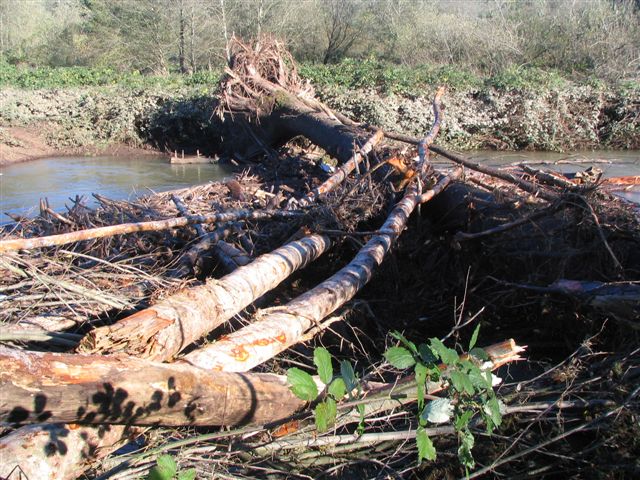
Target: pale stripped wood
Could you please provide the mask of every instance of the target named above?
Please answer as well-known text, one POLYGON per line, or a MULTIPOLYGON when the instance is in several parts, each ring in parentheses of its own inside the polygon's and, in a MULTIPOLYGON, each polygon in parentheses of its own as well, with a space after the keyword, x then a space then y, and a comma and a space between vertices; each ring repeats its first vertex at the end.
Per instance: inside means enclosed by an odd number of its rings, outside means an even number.
POLYGON ((328 236, 311 235, 300 240, 292 242, 258 258, 250 264, 239 268, 219 280, 210 278, 205 285, 185 289, 144 310, 136 313, 114 324, 93 330, 84 338, 78 351, 86 353, 123 353, 159 361, 169 360, 184 348, 226 321, 283 281, 295 271, 316 259, 332 245, 328 236))

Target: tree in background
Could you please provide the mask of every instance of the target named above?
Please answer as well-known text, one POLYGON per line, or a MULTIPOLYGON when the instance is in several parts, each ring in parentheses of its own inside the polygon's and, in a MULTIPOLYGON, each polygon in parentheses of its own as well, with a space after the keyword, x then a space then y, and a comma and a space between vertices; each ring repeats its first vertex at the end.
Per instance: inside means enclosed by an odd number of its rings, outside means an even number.
POLYGON ((228 57, 225 46, 231 35, 250 38, 268 32, 285 41, 299 61, 336 63, 347 57, 363 58, 373 56, 383 60, 406 65, 450 66, 490 75, 504 71, 529 67, 554 68, 571 74, 592 75, 613 79, 637 77, 640 69, 640 11, 637 0, 537 0, 526 2, 500 0, 252 0, 0 0, 0 58, 11 63, 25 62, 35 65, 69 65, 106 66, 125 71, 132 70, 156 74, 175 72, 188 73, 222 68, 228 57))

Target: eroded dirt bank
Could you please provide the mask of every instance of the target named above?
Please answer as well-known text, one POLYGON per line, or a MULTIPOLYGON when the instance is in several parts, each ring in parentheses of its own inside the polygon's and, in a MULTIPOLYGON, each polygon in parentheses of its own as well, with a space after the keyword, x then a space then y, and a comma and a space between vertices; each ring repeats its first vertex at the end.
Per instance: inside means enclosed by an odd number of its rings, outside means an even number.
MULTIPOLYGON (((57 154, 85 152, 126 152, 125 147, 153 150, 177 150, 211 152, 219 146, 220 132, 213 95, 215 88, 189 87, 136 90, 116 86, 69 89, 37 90, 3 89, 0 94, 0 164, 57 154)), ((639 89, 599 87, 573 84, 559 89, 506 91, 494 89, 449 91, 445 98, 446 116, 439 142, 447 147, 457 149, 493 148, 499 149, 555 150, 601 148, 640 148, 640 94, 639 89)), ((386 129, 416 135, 427 131, 433 116, 427 91, 424 96, 382 94, 369 90, 350 90, 323 87, 317 95, 331 107, 359 121, 381 126, 386 129)))

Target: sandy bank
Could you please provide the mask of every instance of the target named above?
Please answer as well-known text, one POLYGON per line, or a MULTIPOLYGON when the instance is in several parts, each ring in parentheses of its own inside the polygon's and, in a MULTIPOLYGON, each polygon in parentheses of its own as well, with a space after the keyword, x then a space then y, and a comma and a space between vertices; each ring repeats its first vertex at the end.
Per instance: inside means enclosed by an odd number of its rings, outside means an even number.
POLYGON ((72 147, 63 147, 51 145, 47 139, 45 126, 32 125, 23 127, 8 127, 0 129, 0 166, 4 166, 17 163, 51 157, 75 156, 80 155, 86 156, 103 155, 123 156, 128 155, 161 155, 160 151, 150 148, 133 147, 125 144, 117 143, 102 145, 88 145, 72 147))

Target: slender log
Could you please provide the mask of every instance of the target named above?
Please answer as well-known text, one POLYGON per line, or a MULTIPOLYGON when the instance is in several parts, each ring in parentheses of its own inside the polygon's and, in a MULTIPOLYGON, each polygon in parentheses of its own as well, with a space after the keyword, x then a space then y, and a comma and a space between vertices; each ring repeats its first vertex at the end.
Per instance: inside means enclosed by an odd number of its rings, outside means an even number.
MULTIPOLYGON (((557 200, 558 196, 552 193, 545 191, 535 184, 506 171, 501 169, 473 162, 461 156, 448 151, 443 148, 436 145, 429 145, 428 149, 435 153, 439 154, 446 158, 472 170, 494 177, 499 178, 503 180, 516 185, 523 190, 538 196, 549 201, 557 200)), ((412 144, 419 145, 422 140, 408 135, 385 131, 384 135, 389 138, 412 144)))
POLYGON ((535 211, 530 214, 510 222, 504 223, 494 227, 478 232, 457 232, 453 238, 457 241, 461 241, 472 240, 501 233, 544 217, 553 214, 560 209, 561 205, 557 204, 541 210, 535 211))
MULTIPOLYGON (((284 306, 260 311, 256 314, 256 322, 227 336, 213 344, 190 353, 182 360, 207 369, 241 372, 247 371, 283 351, 301 340, 307 331, 353 297, 372 278, 375 268, 381 264, 383 259, 405 227, 409 217, 422 198, 419 183, 414 181, 407 189, 404 197, 394 208, 377 234, 370 239, 350 263, 331 277, 284 306)), ((425 147, 434 139, 439 129, 441 119, 440 98, 444 90, 440 89, 434 99, 435 122, 426 138, 425 147)), ((447 176, 433 190, 442 191, 451 179, 447 176)), ((422 164, 417 171, 422 172, 422 164)), ((428 160, 428 153, 423 160, 428 160)))
POLYGON ((560 279, 547 286, 543 287, 534 285, 518 284, 507 282, 500 282, 506 285, 535 292, 560 294, 575 299, 583 306, 589 306, 597 308, 634 329, 640 331, 640 324, 638 320, 640 316, 640 284, 636 282, 617 282, 605 283, 597 281, 584 281, 560 279))
POLYGON ((352 158, 343 164, 338 168, 336 173, 319 186, 310 192, 304 197, 297 202, 301 206, 308 206, 322 195, 325 195, 337 187, 375 147, 382 139, 384 135, 381 130, 377 130, 374 134, 365 144, 361 149, 353 154, 352 158))
POLYGON ((418 203, 420 204, 428 202, 443 191, 443 190, 449 186, 452 181, 457 180, 461 177, 463 173, 463 169, 460 167, 457 168, 448 175, 443 177, 433 188, 421 194, 418 198, 418 203))
MULTIPOLYGON (((300 340, 307 331, 350 299, 372 278, 374 270, 380 263, 404 228, 410 215, 418 203, 420 197, 415 187, 410 187, 411 192, 398 203, 376 236, 372 237, 348 265, 311 290, 293 300, 283 307, 277 307, 259 311, 256 315, 257 321, 248 326, 233 333, 208 346, 195 350, 181 359, 201 368, 240 372, 247 371, 283 351, 300 340)), ((445 177, 433 190, 442 191, 451 178, 445 177)))
POLYGON ((584 187, 575 183, 568 179, 552 172, 548 172, 533 168, 525 164, 521 164, 520 167, 524 171, 542 182, 568 190, 573 192, 577 192, 584 189, 584 187))
POLYGON ((473 162, 459 155, 454 154, 438 146, 432 145, 428 148, 434 152, 467 168, 508 182, 516 185, 523 190, 538 196, 548 201, 553 201, 558 199, 558 195, 546 191, 535 184, 519 177, 511 173, 501 169, 473 162))
POLYGON ((235 425, 270 422, 287 417, 306 403, 291 393, 285 377, 268 374, 233 374, 222 372, 210 372, 184 364, 171 364, 152 362, 138 358, 94 355, 60 354, 19 350, 0 346, 0 384, 3 393, 0 402, 0 422, 6 425, 46 422, 89 423, 139 425, 235 425))
POLYGON ((171 359, 184 348, 235 315, 265 293, 274 288, 296 270, 304 267, 323 253, 332 245, 328 236, 312 235, 297 241, 292 242, 268 254, 263 255, 247 266, 241 267, 219 280, 211 279, 204 285, 183 290, 151 307, 136 313, 112 325, 98 328, 89 333, 82 341, 79 351, 86 353, 124 353, 160 361, 171 359))
POLYGON ((61 245, 81 241, 131 233, 166 230, 195 224, 210 223, 225 223, 240 220, 262 220, 274 218, 293 218, 303 216, 305 212, 278 210, 240 210, 204 215, 194 215, 188 218, 182 217, 160 220, 113 225, 35 238, 11 239, 0 241, 0 253, 18 250, 27 250, 37 248, 61 245))

